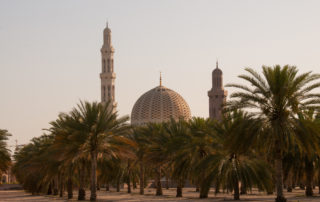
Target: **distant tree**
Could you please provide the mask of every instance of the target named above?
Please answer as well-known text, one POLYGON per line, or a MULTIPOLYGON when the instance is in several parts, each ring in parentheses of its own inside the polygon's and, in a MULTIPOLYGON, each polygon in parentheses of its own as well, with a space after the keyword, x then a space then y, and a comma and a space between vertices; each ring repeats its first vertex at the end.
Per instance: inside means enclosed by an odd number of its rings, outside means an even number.
POLYGON ((11 164, 10 151, 8 148, 7 141, 9 136, 11 136, 11 134, 9 134, 7 130, 0 129, 0 175, 2 171, 3 172, 6 172, 11 164))
POLYGON ((30 192, 33 194, 44 192, 50 185, 53 185, 55 193, 58 193, 58 185, 57 176, 60 174, 58 169, 59 163, 53 158, 48 158, 49 154, 48 149, 53 143, 54 139, 54 135, 44 135, 32 139, 30 143, 22 147, 15 151, 14 157, 15 163, 13 166, 12 170, 17 179, 23 186, 25 190, 30 192))

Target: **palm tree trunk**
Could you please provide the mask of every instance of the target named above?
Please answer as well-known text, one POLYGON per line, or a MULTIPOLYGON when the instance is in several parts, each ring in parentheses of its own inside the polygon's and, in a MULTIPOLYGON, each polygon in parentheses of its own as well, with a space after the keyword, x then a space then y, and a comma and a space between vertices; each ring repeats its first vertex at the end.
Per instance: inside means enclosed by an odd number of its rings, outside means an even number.
POLYGON ((50 182, 47 193, 47 195, 51 195, 52 193, 52 182, 50 182))
POLYGON ((116 187, 116 191, 119 192, 120 192, 120 175, 117 179, 116 187))
POLYGON ((275 201, 278 202, 285 202, 287 201, 285 197, 284 198, 283 189, 283 175, 282 158, 282 152, 279 144, 277 141, 276 146, 275 164, 276 183, 277 196, 275 201))
POLYGON ((140 162, 140 195, 143 195, 144 193, 144 169, 143 162, 140 162))
POLYGON ((286 183, 287 185, 287 192, 292 192, 292 178, 290 172, 287 177, 286 183))
POLYGON ((201 187, 200 190, 200 198, 208 198, 209 189, 211 188, 205 187, 201 187))
POLYGON ((81 162, 79 168, 79 183, 78 196, 78 200, 85 200, 85 194, 86 196, 85 189, 85 169, 84 162, 81 162))
MULTIPOLYGON (((201 182, 200 187, 200 196, 198 197, 203 198, 208 198, 208 194, 210 189, 210 185, 208 186, 205 180, 207 179, 203 179, 203 182, 201 182)), ((216 189, 218 189, 217 187, 216 189)))
POLYGON ((157 168, 156 169, 156 181, 155 179, 156 187, 156 196, 161 196, 163 195, 162 191, 161 178, 161 167, 157 168))
POLYGON ((292 183, 292 189, 295 189, 296 185, 296 177, 294 176, 293 175, 291 179, 292 183))
POLYGON ((219 192, 220 193, 219 187, 220 187, 219 181, 218 180, 215 184, 215 194, 216 196, 219 192))
POLYGON ((64 183, 63 185, 63 179, 62 181, 63 176, 60 176, 60 183, 59 190, 60 188, 59 193, 60 191, 59 196, 62 197, 63 197, 64 193, 64 185, 63 187, 64 183))
POLYGON ((130 193, 131 193, 131 187, 130 174, 127 179, 127 187, 128 185, 127 192, 130 193))
POLYGON ((72 199, 73 197, 73 186, 71 177, 70 177, 67 182, 67 189, 68 195, 68 199, 72 199))
POLYGON ((239 184, 239 181, 240 180, 236 179, 234 181, 234 200, 240 200, 239 184))
POLYGON ((96 193, 96 184, 97 180, 96 173, 97 161, 97 157, 96 152, 91 152, 91 181, 90 179, 91 184, 90 188, 91 190, 90 201, 95 201, 97 196, 96 193))
POLYGON ((80 188, 79 186, 78 195, 78 200, 85 200, 85 194, 86 196, 85 189, 84 188, 80 188))
POLYGON ((177 190, 176 197, 182 197, 183 180, 182 182, 182 180, 178 180, 177 186, 177 190))
POLYGON ((318 192, 320 195, 320 171, 318 169, 318 192))
POLYGON ((55 177, 54 180, 54 186, 53 195, 58 195, 58 191, 59 193, 58 188, 58 177, 55 177))
POLYGON ((127 192, 130 193, 131 193, 131 180, 130 182, 131 178, 131 173, 130 166, 130 162, 128 159, 127 167, 128 171, 127 182, 127 187, 128 185, 127 192))
POLYGON ((306 188, 305 193, 307 197, 309 196, 313 196, 313 187, 312 183, 314 175, 313 163, 314 162, 310 161, 306 158, 306 163, 305 161, 306 169, 306 188))

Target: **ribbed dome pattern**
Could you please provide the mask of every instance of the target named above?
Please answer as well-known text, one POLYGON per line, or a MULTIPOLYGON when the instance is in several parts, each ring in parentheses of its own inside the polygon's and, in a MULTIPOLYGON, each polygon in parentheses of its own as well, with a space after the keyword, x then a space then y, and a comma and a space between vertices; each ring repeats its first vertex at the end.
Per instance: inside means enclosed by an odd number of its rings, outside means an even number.
POLYGON ((150 122, 159 123, 169 121, 171 117, 175 119, 183 118, 186 120, 191 118, 190 108, 184 99, 179 94, 174 91, 163 86, 159 86, 152 89, 143 94, 136 102, 132 110, 131 117, 131 124, 135 125, 139 125, 144 124, 150 122))

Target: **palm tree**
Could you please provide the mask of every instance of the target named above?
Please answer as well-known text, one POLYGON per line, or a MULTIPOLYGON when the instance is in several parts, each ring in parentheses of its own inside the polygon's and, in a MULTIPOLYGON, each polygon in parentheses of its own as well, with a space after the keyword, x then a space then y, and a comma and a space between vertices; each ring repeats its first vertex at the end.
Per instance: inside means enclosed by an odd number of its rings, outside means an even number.
POLYGON ((171 137, 167 143, 166 148, 167 146, 167 156, 169 160, 169 165, 171 164, 173 168, 172 177, 177 183, 177 190, 176 197, 182 197, 182 190, 186 180, 190 177, 190 165, 187 164, 190 162, 187 156, 183 151, 182 153, 184 145, 188 142, 189 138, 187 138, 188 134, 190 136, 189 128, 187 122, 182 119, 177 120, 172 119, 164 125, 166 131, 171 137))
POLYGON ((146 158, 146 154, 149 143, 150 145, 149 137, 150 135, 146 132, 143 131, 146 130, 142 127, 138 127, 138 126, 133 128, 133 131, 129 134, 128 138, 134 142, 135 146, 131 148, 133 151, 135 157, 133 163, 133 164, 138 166, 139 168, 139 180, 140 192, 139 190, 140 195, 143 195, 144 193, 145 170, 146 158))
POLYGON ((234 147, 234 137, 242 137, 244 133, 248 133, 252 134, 258 127, 251 118, 251 117, 244 113, 237 111, 231 113, 225 114, 221 122, 215 122, 215 139, 213 147, 214 151, 210 153, 201 160, 198 166, 198 170, 206 169, 206 174, 204 184, 208 189, 214 180, 217 191, 221 188, 235 191, 234 192, 234 200, 240 200, 240 193, 239 184, 241 184, 243 190, 251 189, 255 185, 261 190, 269 190, 272 184, 272 179, 270 170, 265 162, 259 158, 257 153, 251 150, 244 149, 240 147, 234 147))
POLYGON ((74 117, 78 117, 78 120, 76 120, 68 126, 77 133, 79 137, 83 137, 83 142, 81 148, 85 153, 89 154, 91 163, 90 186, 91 193, 90 200, 95 202, 96 198, 96 187, 97 181, 96 177, 97 165, 97 160, 98 154, 104 154, 111 155, 122 149, 118 146, 126 139, 122 136, 128 131, 128 126, 126 123, 128 120, 128 116, 119 118, 118 117, 117 113, 112 111, 113 109, 111 106, 110 102, 103 104, 95 102, 91 103, 81 101, 76 108, 73 109, 71 113, 74 117))
POLYGON ((272 179, 270 170, 268 169, 268 165, 263 161, 254 156, 237 155, 228 153, 224 151, 213 154, 209 154, 206 158, 204 158, 199 165, 202 167, 207 167, 209 172, 207 178, 207 186, 210 186, 210 181, 217 181, 216 185, 218 189, 222 187, 223 189, 234 190, 234 200, 240 200, 240 192, 239 185, 241 182, 241 186, 245 186, 245 189, 252 189, 253 186, 257 186, 261 190, 267 190, 271 187, 272 183, 272 179))
POLYGON ((205 119, 197 117, 193 117, 188 123, 188 126, 190 130, 190 135, 186 137, 188 138, 184 147, 180 152, 183 158, 176 158, 185 161, 184 169, 189 167, 191 176, 190 177, 197 187, 200 187, 200 198, 207 198, 209 192, 210 186, 207 186, 206 171, 207 171, 206 167, 199 172, 196 168, 201 160, 202 160, 210 154, 215 152, 215 146, 217 146, 217 141, 216 134, 214 130, 214 126, 215 122, 210 119, 205 119))
POLYGON ((10 153, 7 145, 6 140, 8 140, 8 137, 12 135, 10 134, 9 134, 7 130, 0 129, 0 174, 7 171, 11 163, 10 153))
MULTIPOLYGON (((319 95, 311 92, 320 86, 320 83, 316 81, 320 78, 320 75, 309 72, 298 75, 298 71, 296 67, 287 65, 283 67, 277 65, 273 67, 262 66, 263 76, 259 75, 257 72, 250 68, 244 69, 250 74, 238 76, 249 83, 251 87, 238 84, 230 84, 226 87, 234 87, 242 91, 233 93, 231 96, 232 100, 227 103, 228 110, 239 109, 251 109, 253 114, 260 118, 264 123, 264 132, 258 135, 251 135, 251 141, 259 140, 264 142, 264 145, 272 149, 275 153, 275 172, 277 196, 276 201, 281 202, 286 201, 283 192, 283 176, 282 169, 283 152, 287 150, 290 141, 294 141, 298 144, 305 148, 316 148, 315 141, 305 141, 306 135, 297 134, 293 132, 293 126, 292 119, 299 111, 309 109, 319 108, 319 95)), ((248 144, 243 141, 239 144, 248 144)))
POLYGON ((159 196, 163 195, 161 181, 161 177, 163 176, 162 172, 164 167, 167 165, 169 157, 168 154, 166 145, 170 139, 170 136, 166 133, 164 129, 163 124, 159 123, 149 123, 144 127, 142 132, 149 136, 150 143, 146 151, 146 161, 149 161, 154 172, 155 180, 154 180, 156 188, 156 195, 159 196))
POLYGON ((50 122, 51 128, 47 130, 56 137, 53 145, 51 146, 52 154, 55 154, 54 158, 59 160, 64 168, 67 170, 68 176, 68 197, 72 198, 73 195, 72 190, 73 179, 78 178, 79 185, 78 190, 78 200, 85 200, 85 185, 87 173, 86 165, 89 163, 89 157, 88 153, 84 152, 83 147, 84 139, 78 131, 74 130, 74 126, 78 121, 80 119, 79 115, 74 113, 72 114, 61 113, 57 120, 50 122))
MULTIPOLYGON (((312 141, 316 140, 319 145, 320 135, 320 129, 319 120, 316 113, 312 109, 307 111, 302 112, 304 113, 300 113, 297 119, 295 119, 295 132, 296 134, 305 135, 306 137, 305 136, 306 141, 312 141)), ((313 196, 313 179, 315 175, 315 165, 316 165, 319 154, 319 150, 315 150, 308 149, 304 150, 300 150, 300 156, 302 156, 302 158, 306 176, 306 190, 305 192, 306 196, 313 196)))
POLYGON ((290 145, 288 151, 284 153, 283 158, 283 168, 284 178, 284 182, 286 182, 287 190, 288 192, 292 192, 296 183, 300 181, 299 176, 303 175, 302 174, 303 169, 303 164, 304 160, 303 157, 303 153, 296 143, 295 145, 290 145))
POLYGON ((14 155, 15 163, 13 166, 12 170, 15 175, 17 179, 23 186, 25 190, 29 191, 33 194, 42 192, 46 191, 50 184, 59 173, 57 173, 59 163, 53 158, 50 158, 48 150, 54 141, 54 137, 51 135, 43 135, 38 138, 33 138, 30 143, 17 150, 14 155))

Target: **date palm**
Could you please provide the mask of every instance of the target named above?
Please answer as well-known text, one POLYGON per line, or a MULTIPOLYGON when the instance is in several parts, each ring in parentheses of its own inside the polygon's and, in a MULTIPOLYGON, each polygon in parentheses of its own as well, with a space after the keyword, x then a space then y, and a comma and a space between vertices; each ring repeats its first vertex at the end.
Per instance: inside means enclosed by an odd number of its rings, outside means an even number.
POLYGON ((25 190, 29 191, 34 194, 39 193, 43 191, 48 187, 50 183, 57 175, 58 164, 56 160, 52 158, 48 158, 48 149, 52 144, 55 138, 51 135, 43 135, 37 138, 33 138, 30 143, 17 150, 14 155, 15 163, 12 170, 15 175, 17 179, 23 186, 25 190))
POLYGON ((148 147, 150 143, 150 135, 143 126, 136 126, 129 135, 128 138, 135 143, 134 147, 131 147, 132 152, 133 150, 134 156, 133 163, 134 165, 138 165, 139 169, 139 190, 140 188, 139 194, 142 195, 144 194, 145 171, 146 163, 146 154, 148 147))
POLYGON ((145 160, 149 162, 151 164, 150 166, 153 171, 155 178, 154 182, 157 189, 156 190, 156 195, 159 196, 163 195, 161 181, 161 177, 163 176, 162 172, 164 167, 167 165, 169 158, 167 149, 167 145, 171 138, 171 137, 164 129, 164 124, 162 123, 149 123, 144 127, 142 128, 142 132, 145 136, 148 135, 149 137, 149 143, 146 150, 146 154, 145 160))
POLYGON ((215 130, 217 135, 220 140, 220 149, 213 154, 214 160, 212 164, 213 168, 212 172, 217 174, 215 178, 217 188, 222 187, 232 188, 230 189, 234 191, 234 200, 240 200, 240 196, 239 183, 241 183, 241 190, 245 193, 247 189, 251 190, 253 186, 257 186, 261 190, 271 190, 272 181, 271 172, 268 166, 257 150, 254 150, 237 146, 237 139, 242 138, 247 134, 254 134, 261 128, 260 122, 248 114, 241 111, 234 111, 231 113, 225 113, 222 121, 215 124, 215 130), (214 167, 218 165, 218 167, 214 167))
MULTIPOLYGON (((319 118, 315 112, 314 114, 314 110, 309 110, 299 114, 299 115, 295 122, 295 133, 306 136, 306 141, 313 141, 317 140, 317 141, 319 145, 320 135, 320 131, 319 118)), ((315 175, 315 165, 316 165, 319 154, 319 150, 314 150, 309 148, 309 149, 304 150, 300 150, 300 156, 302 157, 303 165, 305 171, 306 179, 306 190, 305 192, 306 196, 312 196, 313 194, 313 179, 315 175)))
POLYGON ((9 136, 11 136, 11 134, 9 134, 7 130, 0 129, 0 175, 2 171, 3 172, 6 172, 9 167, 11 163, 10 153, 6 142, 7 141, 9 136))
POLYGON ((82 146, 84 140, 78 132, 74 130, 74 126, 79 119, 79 114, 71 114, 61 113, 57 120, 50 122, 51 127, 47 130, 56 137, 54 143, 50 148, 55 159, 57 159, 61 162, 61 166, 67 170, 68 176, 68 198, 72 198, 73 195, 72 190, 73 179, 78 178, 79 185, 78 188, 78 200, 85 200, 85 184, 87 173, 86 165, 89 163, 89 157, 88 153, 84 152, 81 146, 82 146))
MULTIPOLYGON (((234 87, 241 91, 236 92, 231 95, 232 100, 227 103, 228 109, 250 109, 252 114, 264 121, 264 131, 258 135, 251 135, 251 142, 258 141, 263 141, 265 146, 269 147, 272 152, 274 150, 276 187, 277 193, 276 201, 281 202, 286 200, 283 194, 283 176, 282 169, 283 152, 287 150, 290 142, 294 141, 299 145, 307 149, 316 147, 316 141, 306 141, 306 135, 293 132, 293 118, 302 110, 319 108, 319 101, 320 95, 312 92, 320 86, 319 79, 320 75, 309 72, 298 75, 298 71, 296 67, 287 65, 283 67, 277 65, 273 67, 262 66, 262 76, 249 67, 245 69, 249 75, 241 75, 238 77, 249 83, 249 86, 237 84, 230 84, 226 87, 234 87)), ((243 141, 238 144, 248 144, 243 141)))
POLYGON ((205 181, 204 177, 205 169, 200 171, 201 175, 200 173, 195 171, 195 168, 200 161, 211 152, 213 151, 212 145, 214 141, 214 136, 212 128, 213 123, 210 119, 206 119, 194 117, 186 124, 181 119, 179 122, 173 121, 169 122, 168 132, 173 134, 174 140, 169 151, 174 154, 172 161, 173 168, 173 175, 183 177, 181 178, 189 179, 199 187, 200 185, 200 198, 207 198, 208 196, 209 188, 201 186, 203 181, 205 181))
POLYGON ((76 108, 74 108, 70 114, 75 117, 78 117, 78 120, 74 120, 74 122, 69 124, 69 127, 76 133, 78 137, 83 139, 83 142, 80 147, 83 152, 88 154, 90 157, 91 166, 90 185, 91 194, 90 198, 91 202, 96 200, 96 188, 97 180, 96 176, 97 166, 97 160, 98 154, 104 154, 111 155, 115 153, 121 149, 121 142, 126 138, 122 137, 124 136, 128 129, 127 120, 128 122, 128 116, 119 118, 118 117, 117 113, 112 111, 113 110, 111 106, 110 102, 103 104, 95 102, 92 103, 88 102, 83 102, 81 101, 76 108))
POLYGON ((172 179, 176 181, 177 185, 177 190, 176 197, 182 197, 182 191, 185 181, 190 178, 191 173, 192 165, 190 165, 190 156, 186 153, 184 149, 186 144, 189 143, 190 138, 190 134, 188 124, 185 120, 181 119, 177 120, 172 119, 164 125, 166 131, 170 136, 170 138, 166 145, 167 149, 167 154, 169 162, 168 165, 172 167, 172 179))

